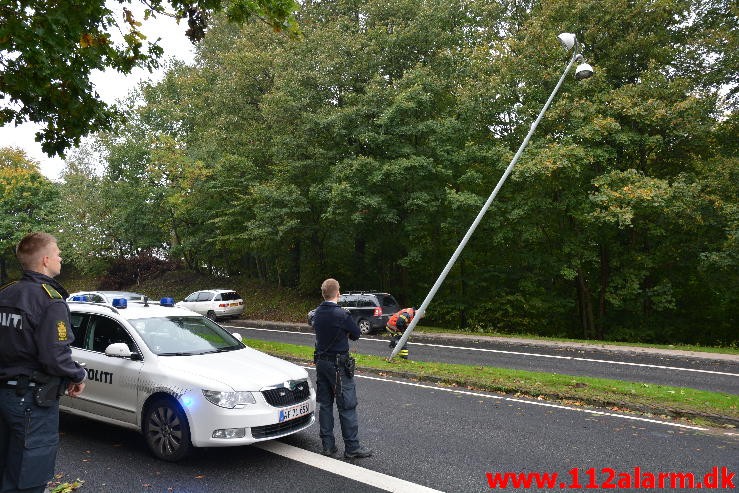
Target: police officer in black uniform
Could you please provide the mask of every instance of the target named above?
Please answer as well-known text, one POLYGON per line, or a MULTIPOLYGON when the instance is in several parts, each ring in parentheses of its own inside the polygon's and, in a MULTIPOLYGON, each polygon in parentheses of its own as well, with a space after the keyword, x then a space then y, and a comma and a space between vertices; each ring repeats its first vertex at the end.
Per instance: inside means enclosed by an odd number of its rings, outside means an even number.
POLYGON ((356 411, 357 401, 355 384, 353 374, 353 360, 349 355, 349 346, 348 339, 357 340, 362 332, 347 311, 338 306, 339 292, 339 283, 334 279, 329 278, 322 283, 321 290, 325 301, 312 311, 308 319, 316 333, 316 340, 314 357, 317 374, 317 401, 319 405, 319 421, 323 455, 331 456, 338 451, 335 443, 334 432, 333 401, 336 400, 344 445, 344 457, 352 459, 372 456, 372 450, 359 444, 358 435, 358 420, 356 411))
POLYGON ((61 258, 56 239, 47 233, 32 233, 25 236, 17 246, 16 255, 24 271, 22 280, 3 286, 0 292, 0 493, 41 493, 53 476, 58 444, 59 396, 66 391, 72 397, 79 395, 84 387, 85 370, 72 360, 70 345, 73 339, 70 323, 70 313, 65 300, 69 294, 53 278, 61 273, 61 258))

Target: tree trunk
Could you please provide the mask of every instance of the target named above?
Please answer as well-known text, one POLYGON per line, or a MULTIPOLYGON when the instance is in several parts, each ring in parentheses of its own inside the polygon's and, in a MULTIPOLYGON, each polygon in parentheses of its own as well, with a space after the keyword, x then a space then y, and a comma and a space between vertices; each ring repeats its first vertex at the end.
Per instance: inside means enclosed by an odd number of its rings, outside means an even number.
POLYGON ((606 309, 606 296, 610 274, 608 250, 606 246, 601 245, 600 250, 600 282, 598 304, 598 314, 597 331, 598 339, 604 339, 605 329, 604 324, 606 309))
POLYGON ((465 269, 464 270, 465 264, 464 259, 461 259, 459 263, 460 269, 459 289, 460 295, 460 300, 462 300, 463 306, 459 314, 459 320, 460 328, 464 329, 467 327, 466 304, 467 296, 465 292, 465 283, 464 281, 465 277, 464 273, 465 269))
POLYGON ((257 273, 257 276, 260 281, 264 279, 263 278, 262 271, 260 267, 259 260, 258 256, 254 255, 254 259, 257 273))
POLYGON ((581 269, 577 269, 577 281, 578 303, 584 339, 592 339, 597 337, 594 328, 594 322, 593 309, 590 290, 586 279, 581 269))

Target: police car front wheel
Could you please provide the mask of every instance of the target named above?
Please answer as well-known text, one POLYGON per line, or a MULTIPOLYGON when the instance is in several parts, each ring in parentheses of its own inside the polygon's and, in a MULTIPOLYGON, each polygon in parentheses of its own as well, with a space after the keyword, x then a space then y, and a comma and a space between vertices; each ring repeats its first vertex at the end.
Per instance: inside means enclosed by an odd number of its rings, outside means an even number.
POLYGON ((171 399, 165 398, 158 398, 147 407, 144 418, 143 432, 148 446, 155 456, 166 461, 178 461, 185 457, 192 449, 189 426, 186 416, 178 404, 171 399))

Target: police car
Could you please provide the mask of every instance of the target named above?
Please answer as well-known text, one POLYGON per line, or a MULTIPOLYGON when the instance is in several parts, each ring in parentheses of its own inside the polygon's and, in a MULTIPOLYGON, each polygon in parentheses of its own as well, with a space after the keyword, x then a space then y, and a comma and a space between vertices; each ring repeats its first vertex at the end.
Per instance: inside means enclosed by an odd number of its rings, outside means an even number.
POLYGON ((214 447, 244 445, 293 434, 309 427, 315 420, 315 392, 304 368, 249 348, 242 343, 240 335, 230 333, 209 319, 186 309, 174 307, 172 299, 164 298, 160 303, 115 301, 111 305, 81 301, 69 301, 75 340, 72 347, 73 358, 84 366, 87 372, 86 388, 78 398, 62 397, 60 404, 62 411, 137 430, 143 433, 148 446, 155 456, 166 461, 176 461, 186 456, 193 447, 214 447))

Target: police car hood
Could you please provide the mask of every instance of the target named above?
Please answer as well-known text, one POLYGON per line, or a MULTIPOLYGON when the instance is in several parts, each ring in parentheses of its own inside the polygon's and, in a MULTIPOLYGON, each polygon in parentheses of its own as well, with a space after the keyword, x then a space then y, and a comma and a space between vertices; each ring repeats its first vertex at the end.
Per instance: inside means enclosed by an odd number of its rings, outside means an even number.
POLYGON ((238 391, 258 391, 265 387, 281 384, 289 380, 307 379, 307 371, 299 366, 289 362, 246 347, 242 349, 218 353, 184 356, 159 356, 159 365, 170 373, 182 376, 187 375, 221 383, 238 391))

